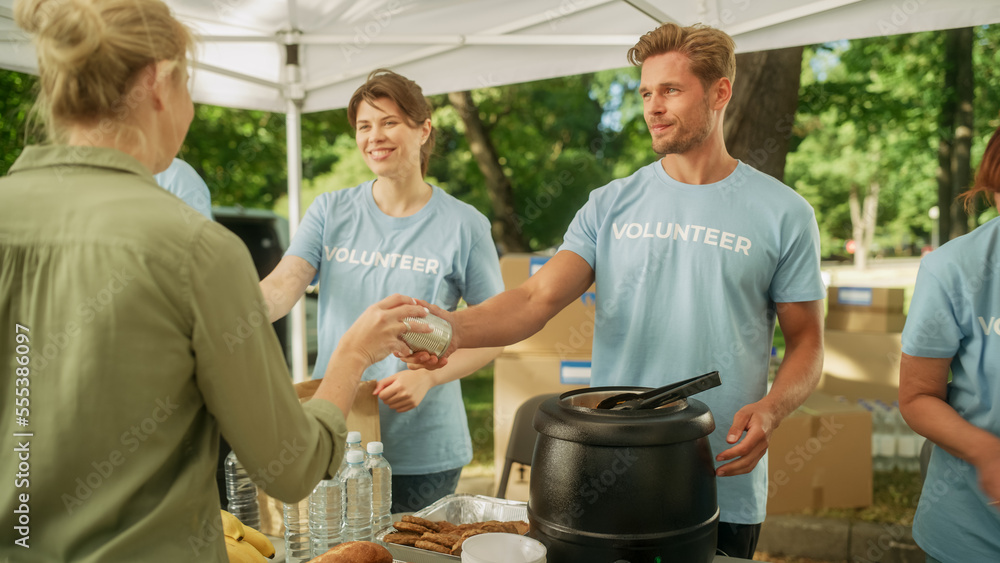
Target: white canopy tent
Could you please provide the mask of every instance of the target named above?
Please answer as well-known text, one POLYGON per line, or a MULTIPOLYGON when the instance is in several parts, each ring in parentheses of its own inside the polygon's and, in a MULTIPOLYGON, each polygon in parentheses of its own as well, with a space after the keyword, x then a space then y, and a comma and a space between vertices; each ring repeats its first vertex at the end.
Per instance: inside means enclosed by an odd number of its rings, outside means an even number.
MULTIPOLYGON (((287 118, 289 221, 293 234, 300 215, 299 191, 301 180, 300 113, 344 107, 355 88, 373 68, 390 67, 420 83, 427 95, 550 78, 626 66, 625 54, 639 36, 665 21, 686 25, 700 22, 721 28, 735 38, 740 53, 845 39, 960 27, 1000 22, 1000 0, 353 0, 167 0, 179 18, 196 30, 203 40, 197 57, 193 96, 197 102, 237 108, 284 112, 287 118)), ((12 0, 0 0, 0 67, 34 73, 35 55, 27 37, 12 23, 12 0)), ((293 374, 296 381, 305 380, 304 312, 300 303, 292 312, 293 374)))

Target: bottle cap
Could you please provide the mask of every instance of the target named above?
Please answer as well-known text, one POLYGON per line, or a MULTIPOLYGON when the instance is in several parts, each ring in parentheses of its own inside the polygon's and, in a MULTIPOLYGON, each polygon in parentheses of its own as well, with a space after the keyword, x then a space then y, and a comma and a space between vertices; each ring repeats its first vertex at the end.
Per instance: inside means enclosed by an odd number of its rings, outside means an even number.
POLYGON ((383 444, 380 442, 375 441, 367 443, 367 452, 370 454, 382 454, 384 450, 383 449, 383 444))
POLYGON ((353 450, 346 453, 346 459, 348 463, 355 464, 362 463, 364 460, 364 452, 353 450))
POLYGON ((360 444, 361 440, 361 433, 357 431, 352 431, 347 433, 347 443, 356 443, 360 444))

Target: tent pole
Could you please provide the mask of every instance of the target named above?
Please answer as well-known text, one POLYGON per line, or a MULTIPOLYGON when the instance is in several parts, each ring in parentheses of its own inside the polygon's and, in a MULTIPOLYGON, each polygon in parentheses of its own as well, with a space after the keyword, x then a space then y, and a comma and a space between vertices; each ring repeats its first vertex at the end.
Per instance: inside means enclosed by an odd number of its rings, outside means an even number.
MULTIPOLYGON (((286 119, 288 186, 289 208, 289 241, 295 235, 301 215, 301 206, 300 195, 302 171, 301 156, 301 102, 293 99, 287 99, 286 119)), ((310 378, 306 372, 308 362, 305 337, 306 331, 305 298, 301 298, 291 309, 291 362, 293 383, 305 381, 310 378)))
MULTIPOLYGON (((299 32, 294 31, 281 34, 285 45, 285 74, 286 124, 287 171, 289 206, 289 242, 294 237, 302 215, 300 197, 302 174, 301 147, 301 110, 305 94, 301 79, 299 32)), ((310 376, 307 372, 308 362, 306 339, 306 322, 305 299, 301 297, 291 310, 291 362, 293 382, 302 382, 308 380, 310 376)), ((297 18, 297 10, 294 1, 289 1, 289 21, 295 22, 297 18)))

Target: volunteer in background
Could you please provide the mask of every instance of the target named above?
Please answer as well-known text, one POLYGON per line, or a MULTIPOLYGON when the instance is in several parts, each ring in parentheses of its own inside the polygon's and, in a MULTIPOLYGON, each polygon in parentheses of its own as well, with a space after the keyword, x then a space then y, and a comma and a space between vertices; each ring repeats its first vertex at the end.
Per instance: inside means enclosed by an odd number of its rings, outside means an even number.
POLYGON ((197 173, 191 165, 178 158, 174 158, 169 167, 164 171, 153 176, 160 186, 177 196, 193 209, 212 221, 210 190, 205 182, 197 173))
MULTIPOLYGON (((348 326, 370 304, 395 291, 412 295, 452 312, 462 299, 472 306, 502 291, 503 284, 489 222, 481 213, 424 180, 434 143, 431 106, 416 83, 389 70, 375 70, 353 95, 348 106, 348 120, 355 130, 358 149, 376 178, 349 189, 321 194, 309 208, 282 261, 260 284, 273 321, 285 316, 311 283, 319 280, 318 349, 314 378, 322 374, 330 361, 330 354, 348 326)), ((384 455, 393 468, 393 513, 416 511, 455 491, 462 467, 472 460, 472 446, 458 379, 478 370, 501 352, 500 348, 461 351, 453 356, 444 369, 411 371, 397 358, 388 358, 365 371, 364 380, 376 380, 384 455)))
POLYGON ((767 463, 762 464, 773 428, 804 401, 816 385, 822 364, 822 331, 824 287, 820 276, 818 228, 810 204, 788 187, 728 155, 723 138, 723 114, 732 94, 735 65, 733 40, 724 32, 704 26, 684 27, 667 24, 643 36, 627 55, 630 62, 641 65, 640 92, 653 147, 662 159, 593 192, 568 229, 561 250, 522 285, 476 307, 450 316, 456 330, 452 347, 507 345, 530 336, 596 281, 597 293, 591 384, 655 387, 718 370, 723 385, 698 395, 712 410, 717 426, 709 440, 718 460, 719 549, 730 556, 752 558, 767 498, 767 463), (766 382, 776 317, 786 341, 786 352, 769 393, 766 382))
MULTIPOLYGON (((970 233, 950 241, 922 259, 903 334, 899 393, 900 411, 911 428, 934 443, 913 525, 913 537, 932 562, 958 563, 1000 560, 1000 219, 995 218, 970 233)), ((1000 186, 1000 129, 990 138, 973 188, 963 196, 970 208, 979 193, 994 205, 1000 186)))
POLYGON ((256 482, 275 498, 294 503, 339 468, 346 434, 345 419, 363 369, 390 353, 408 351, 398 338, 405 316, 425 314, 410 298, 394 295, 369 308, 342 340, 315 400, 299 405, 276 335, 267 324, 256 273, 244 243, 225 228, 200 216, 155 184, 152 174, 166 169, 182 143, 194 111, 186 85, 187 52, 193 47, 190 33, 160 0, 17 0, 12 13, 16 24, 34 36, 40 79, 38 109, 51 144, 26 148, 0 183, 0 356, 5 364, 2 473, 8 480, 0 493, 0 525, 5 531, 0 560, 24 562, 226 561, 215 475, 220 429, 256 482))

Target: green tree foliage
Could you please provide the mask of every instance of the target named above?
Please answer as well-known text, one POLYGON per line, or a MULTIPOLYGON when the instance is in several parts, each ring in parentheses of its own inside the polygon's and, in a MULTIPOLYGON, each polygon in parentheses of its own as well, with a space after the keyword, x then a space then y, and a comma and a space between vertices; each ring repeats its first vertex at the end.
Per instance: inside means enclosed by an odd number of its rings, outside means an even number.
MULTIPOLYGON (((937 203, 936 174, 938 134, 937 121, 943 98, 943 32, 922 33, 856 40, 808 48, 804 58, 799 110, 796 121, 796 147, 787 160, 786 181, 813 204, 820 224, 824 256, 844 254, 844 244, 852 235, 848 193, 853 184, 863 195, 874 182, 881 186, 875 247, 882 254, 908 252, 930 242, 933 225, 927 211, 937 203)), ((976 27, 975 61, 977 88, 973 159, 974 165, 980 159, 985 142, 997 125, 998 98, 997 43, 1000 38, 999 26, 976 27)))
MULTIPOLYGON (((584 204, 591 190, 654 160, 642 116, 636 68, 501 87, 484 88, 473 92, 473 98, 495 145, 506 176, 511 179, 518 225, 531 249, 540 250, 557 245, 577 210, 584 204)), ((437 144, 428 170, 428 180, 491 217, 491 208, 485 182, 466 140, 463 121, 444 95, 432 97, 437 144)), ((336 130, 341 135, 329 143, 328 172, 305 176, 302 197, 302 210, 320 193, 353 186, 372 177, 357 149, 351 131, 336 130)), ((287 210, 287 200, 282 197, 275 209, 287 210)), ((337 112, 329 112, 328 122, 337 122, 337 112)), ((313 114, 303 117, 303 124, 314 122, 313 114)), ((346 115, 339 120, 346 129, 346 115)))
POLYGON ((35 77, 15 72, 0 70, 0 175, 5 175, 20 153, 25 144, 25 137, 29 114, 34 98, 34 91, 37 81, 35 77))
MULTIPOLYGON (((479 89, 473 92, 473 98, 498 154, 499 162, 512 184, 516 223, 530 249, 538 250, 557 245, 576 212, 585 202, 590 191, 614 178, 615 164, 623 151, 623 138, 613 123, 605 123, 605 105, 596 92, 601 92, 614 80, 606 76, 582 75, 537 82, 479 89)), ((439 136, 439 153, 444 152, 448 156, 431 162, 430 173, 450 192, 489 214, 489 204, 483 177, 469 150, 460 116, 441 96, 434 99, 439 108, 434 114, 439 136)))

